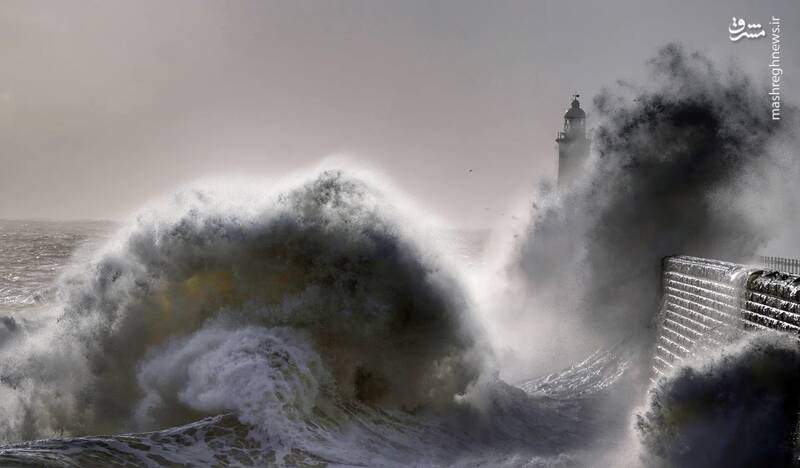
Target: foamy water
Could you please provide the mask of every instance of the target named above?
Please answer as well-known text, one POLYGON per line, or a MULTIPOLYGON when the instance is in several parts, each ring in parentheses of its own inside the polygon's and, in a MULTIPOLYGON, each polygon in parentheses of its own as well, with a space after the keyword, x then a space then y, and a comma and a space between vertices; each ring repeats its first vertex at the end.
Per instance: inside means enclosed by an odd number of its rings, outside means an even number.
POLYGON ((625 360, 610 352, 600 352, 562 373, 511 385, 498 379, 492 363, 492 350, 475 317, 475 304, 454 265, 477 270, 487 233, 446 231, 424 236, 403 227, 400 216, 368 185, 334 171, 267 195, 257 206, 236 204, 241 190, 188 190, 149 210, 122 227, 93 223, 3 223, 3 331, 0 351, 1 435, 6 444, 0 451, 2 464, 73 466, 273 465, 300 466, 580 466, 595 433, 598 415, 592 408, 625 372, 625 360))

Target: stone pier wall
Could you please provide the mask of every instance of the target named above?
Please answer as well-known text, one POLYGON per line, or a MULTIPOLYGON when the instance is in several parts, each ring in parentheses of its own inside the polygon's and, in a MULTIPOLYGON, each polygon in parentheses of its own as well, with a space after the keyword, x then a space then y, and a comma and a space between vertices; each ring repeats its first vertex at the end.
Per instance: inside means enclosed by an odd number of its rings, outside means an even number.
POLYGON ((800 338, 800 276, 752 265, 746 265, 688 256, 666 257, 663 262, 663 299, 658 321, 659 328, 653 368, 654 377, 665 373, 680 360, 699 352, 720 346, 742 334, 756 330, 776 330, 794 334, 800 338))

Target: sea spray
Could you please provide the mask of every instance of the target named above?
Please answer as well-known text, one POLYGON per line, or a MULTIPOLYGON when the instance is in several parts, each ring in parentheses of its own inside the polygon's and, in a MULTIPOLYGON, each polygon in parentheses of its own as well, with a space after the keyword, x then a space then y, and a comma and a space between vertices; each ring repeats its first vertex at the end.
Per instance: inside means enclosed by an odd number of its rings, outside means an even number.
MULTIPOLYGON (((515 298, 498 306, 500 319, 507 321, 510 337, 517 329, 534 330, 534 335, 553 338, 538 340, 535 351, 519 336, 520 354, 537 356, 528 364, 563 365, 597 346, 605 347, 624 339, 633 346, 650 346, 653 342, 653 320, 660 296, 660 264, 664 255, 687 254, 734 261, 750 259, 774 234, 774 226, 785 224, 777 207, 769 209, 774 220, 752 214, 761 206, 784 206, 784 196, 771 190, 769 183, 780 177, 788 182, 797 171, 782 171, 785 164, 771 166, 782 157, 773 152, 775 143, 792 137, 791 124, 774 125, 760 90, 738 69, 719 71, 703 54, 687 52, 677 44, 665 45, 649 62, 653 80, 641 87, 625 83, 596 97, 593 116, 599 123, 594 132, 594 152, 582 177, 571 185, 544 192, 537 200, 529 230, 519 244, 508 271, 519 279, 518 288, 503 295, 515 298), (737 195, 748 192, 746 203, 737 195)), ((643 368, 647 368, 648 353, 644 352, 643 368)))
POLYGON ((292 404, 287 395, 297 390, 313 401, 319 379, 330 373, 338 399, 409 409, 451 400, 477 378, 489 353, 471 316, 470 305, 457 280, 402 227, 403 221, 378 190, 337 170, 314 174, 296 186, 266 194, 240 189, 233 200, 197 186, 183 191, 164 204, 144 211, 82 271, 74 272, 63 281, 57 317, 18 346, 4 347, 0 368, 5 416, 0 433, 8 441, 66 433, 78 434, 159 428, 226 410, 242 410, 241 404, 282 412, 281 405, 308 408, 307 398, 292 404), (247 400, 259 390, 245 386, 243 403, 225 403, 218 398, 242 365, 250 365, 275 379, 261 402, 247 400), (214 333, 208 324, 225 315, 228 330, 214 333), (197 355, 197 345, 205 340, 208 356, 197 355), (232 355, 252 362, 224 364, 232 355), (199 368, 200 363, 216 362, 218 366, 199 368))
POLYGON ((159 466, 224 464, 245 466, 330 464, 368 466, 579 465, 580 451, 604 423, 593 405, 626 369, 625 358, 578 364, 581 389, 559 376, 546 380, 540 394, 529 394, 498 379, 490 349, 474 319, 474 305, 436 243, 418 235, 382 185, 339 171, 322 171, 279 186, 199 182, 143 210, 88 261, 70 267, 53 300, 17 326, 0 354, 2 430, 5 441, 30 440, 21 444, 0 446, 0 464, 94 465, 121 461, 159 466))
POLYGON ((749 467, 758 466, 781 467, 797 466, 797 436, 800 408, 800 345, 794 338, 784 335, 770 334, 762 336, 752 336, 721 351, 716 355, 687 362, 666 378, 660 379, 650 391, 646 409, 638 415, 636 425, 643 449, 642 462, 649 467, 749 467))
MULTIPOLYGON (((142 427, 153 426, 158 414, 166 408, 186 407, 198 412, 196 419, 209 414, 236 413, 241 422, 252 427, 258 440, 271 447, 288 448, 294 444, 292 439, 311 415, 323 386, 333 386, 331 378, 312 346, 310 338, 303 333, 289 328, 270 328, 247 326, 224 320, 215 320, 187 338, 171 340, 168 345, 152 351, 142 364, 138 373, 138 383, 144 394, 134 415, 142 427)), ((336 398, 330 392, 328 398, 336 398)))

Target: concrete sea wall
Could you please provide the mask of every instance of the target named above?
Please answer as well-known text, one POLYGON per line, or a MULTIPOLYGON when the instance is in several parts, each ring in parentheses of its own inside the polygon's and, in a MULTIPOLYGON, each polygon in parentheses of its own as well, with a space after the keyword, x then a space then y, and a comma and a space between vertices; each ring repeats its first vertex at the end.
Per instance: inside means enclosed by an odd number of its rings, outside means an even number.
POLYGON ((688 256, 666 257, 663 262, 663 298, 658 320, 658 337, 653 365, 654 377, 664 374, 679 361, 700 352, 720 346, 742 334, 758 330, 775 330, 800 336, 800 276, 756 265, 746 265, 688 256))

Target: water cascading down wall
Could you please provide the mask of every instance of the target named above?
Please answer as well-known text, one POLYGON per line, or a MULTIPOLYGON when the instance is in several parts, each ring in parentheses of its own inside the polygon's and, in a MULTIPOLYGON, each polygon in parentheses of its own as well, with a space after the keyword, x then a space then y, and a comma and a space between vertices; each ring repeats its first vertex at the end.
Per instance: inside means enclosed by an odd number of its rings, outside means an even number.
MULTIPOLYGON (((761 266, 745 265, 689 256, 666 257, 663 262, 663 300, 658 319, 658 337, 653 365, 653 378, 664 375, 680 360, 720 346, 743 334, 757 330, 774 330, 793 334, 800 337, 800 275, 783 272, 761 266)), ((794 260, 786 260, 787 264, 793 265, 794 260)))

